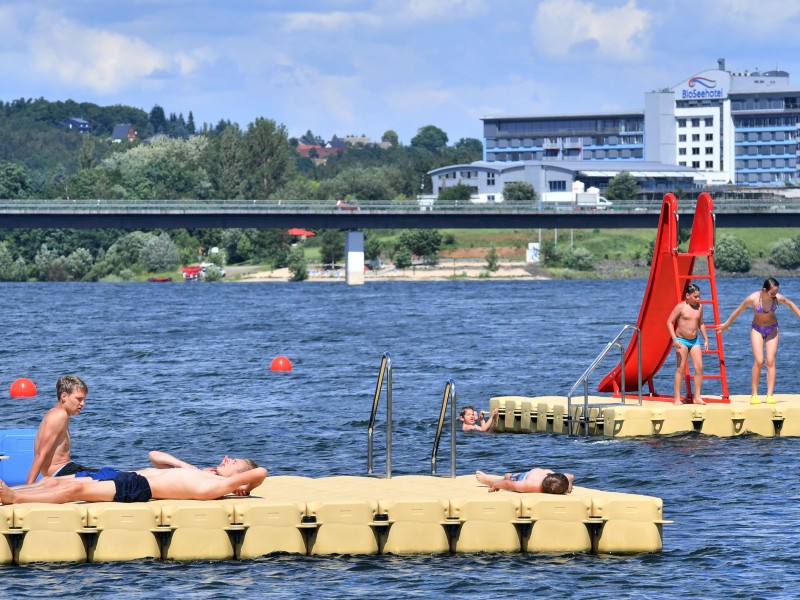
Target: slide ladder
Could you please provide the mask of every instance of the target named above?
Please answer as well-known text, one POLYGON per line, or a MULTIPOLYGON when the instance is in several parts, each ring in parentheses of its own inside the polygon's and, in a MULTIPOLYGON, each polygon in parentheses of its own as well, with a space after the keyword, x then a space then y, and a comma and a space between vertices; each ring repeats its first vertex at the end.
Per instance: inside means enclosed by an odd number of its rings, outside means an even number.
MULTIPOLYGON (((708 286, 701 285, 701 294, 710 295, 710 300, 700 300, 712 310, 703 310, 710 342, 708 357, 715 356, 720 367, 716 370, 704 359, 704 379, 720 381, 720 398, 705 398, 712 402, 729 402, 722 337, 715 327, 720 322, 713 256, 714 249, 715 223, 711 196, 704 192, 698 197, 688 251, 680 252, 678 246, 678 222, 677 199, 671 193, 664 196, 649 277, 637 321, 638 332, 632 338, 626 350, 623 361, 604 377, 598 386, 598 391, 620 395, 637 390, 637 371, 641 367, 642 383, 648 386, 650 399, 672 401, 673 394, 661 395, 656 393, 653 379, 672 352, 672 340, 665 325, 675 305, 684 299, 684 287, 693 280, 708 281, 708 286), (696 258, 705 258, 707 262, 707 274, 694 274, 696 258), (640 343, 642 344, 640 366, 638 356, 640 343), (620 388, 624 379, 625 389, 620 388), (622 378, 623 367, 626 374, 622 378)), ((691 394, 692 374, 686 371, 687 393, 691 394)))
MULTIPOLYGON (((720 319, 714 261, 715 231, 715 218, 712 197, 704 191, 698 197, 688 249, 686 253, 675 252, 675 260, 686 260, 691 262, 686 275, 680 274, 677 281, 679 299, 684 297, 685 286, 693 281, 701 287, 701 302, 704 307, 704 319, 709 339, 709 350, 705 352, 703 368, 703 381, 707 380, 720 381, 722 402, 729 402, 722 333, 717 329, 720 319), (695 260, 705 258, 707 267, 706 274, 695 273, 695 260), (711 366, 708 357, 715 357, 717 366, 715 371, 711 366), (699 281, 708 282, 708 286, 699 285, 699 281), (702 299, 705 294, 711 294, 709 299, 702 299)), ((692 385, 694 376, 691 370, 691 361, 687 360, 685 376, 686 397, 690 401, 693 397, 692 385)))

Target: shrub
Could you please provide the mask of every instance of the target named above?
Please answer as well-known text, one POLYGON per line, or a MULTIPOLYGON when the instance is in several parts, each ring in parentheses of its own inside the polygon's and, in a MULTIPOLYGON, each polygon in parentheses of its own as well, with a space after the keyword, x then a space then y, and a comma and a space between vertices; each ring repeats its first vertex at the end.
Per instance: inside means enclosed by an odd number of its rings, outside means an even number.
POLYGON ((749 271, 751 265, 749 252, 743 242, 733 235, 729 234, 725 234, 720 237, 715 246, 714 257, 715 265, 719 270, 735 273, 744 273, 749 271))
POLYGON ((768 260, 769 263, 779 268, 788 269, 793 269, 800 266, 800 253, 798 250, 796 241, 788 239, 780 239, 770 247, 770 254, 768 260))

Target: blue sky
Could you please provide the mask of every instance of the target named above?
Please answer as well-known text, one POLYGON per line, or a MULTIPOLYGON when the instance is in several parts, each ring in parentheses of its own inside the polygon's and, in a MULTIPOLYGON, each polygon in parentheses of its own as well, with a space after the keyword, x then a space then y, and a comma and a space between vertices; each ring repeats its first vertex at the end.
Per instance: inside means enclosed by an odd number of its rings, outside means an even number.
POLYGON ((323 137, 366 134, 376 140, 390 128, 407 144, 420 127, 431 124, 444 129, 452 143, 463 137, 482 138, 481 117, 529 114, 540 115, 643 108, 644 92, 671 86, 705 69, 716 68, 718 58, 725 58, 729 71, 783 68, 800 88, 800 3, 777 0, 196 0, 0 0, 0 99, 37 98, 93 102, 101 105, 126 104, 148 111, 157 103, 168 113, 193 113, 197 125, 229 119, 244 127, 258 117, 274 119, 296 137, 309 129, 323 137))

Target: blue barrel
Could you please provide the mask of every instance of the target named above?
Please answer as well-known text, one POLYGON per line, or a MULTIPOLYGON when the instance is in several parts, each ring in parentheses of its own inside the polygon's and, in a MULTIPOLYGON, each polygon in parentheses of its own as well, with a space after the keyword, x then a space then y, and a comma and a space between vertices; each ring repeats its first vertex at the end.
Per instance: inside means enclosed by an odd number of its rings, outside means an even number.
POLYGON ((0 456, 9 457, 0 460, 0 479, 9 485, 15 485, 24 484, 33 461, 34 455, 34 440, 37 429, 14 429, 12 430, 0 430, 0 456))

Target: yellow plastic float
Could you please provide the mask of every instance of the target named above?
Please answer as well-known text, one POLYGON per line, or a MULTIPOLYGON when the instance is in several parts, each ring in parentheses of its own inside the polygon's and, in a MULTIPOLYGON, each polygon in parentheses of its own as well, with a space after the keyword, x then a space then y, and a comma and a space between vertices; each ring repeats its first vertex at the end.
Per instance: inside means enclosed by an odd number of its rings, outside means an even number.
POLYGON ((117 503, 25 504, 0 506, 0 564, 25 564, 35 562, 88 562, 123 561, 149 558, 180 561, 246 559, 277 553, 308 555, 354 554, 359 555, 393 554, 397 555, 495 552, 631 554, 661 551, 662 540, 662 500, 656 497, 600 491, 577 486, 570 495, 524 494, 504 491, 490 493, 470 475, 451 478, 424 476, 400 476, 389 479, 344 476, 316 479, 292 476, 270 477, 248 497, 229 497, 214 501, 184 501, 162 500, 131 504, 117 503))

